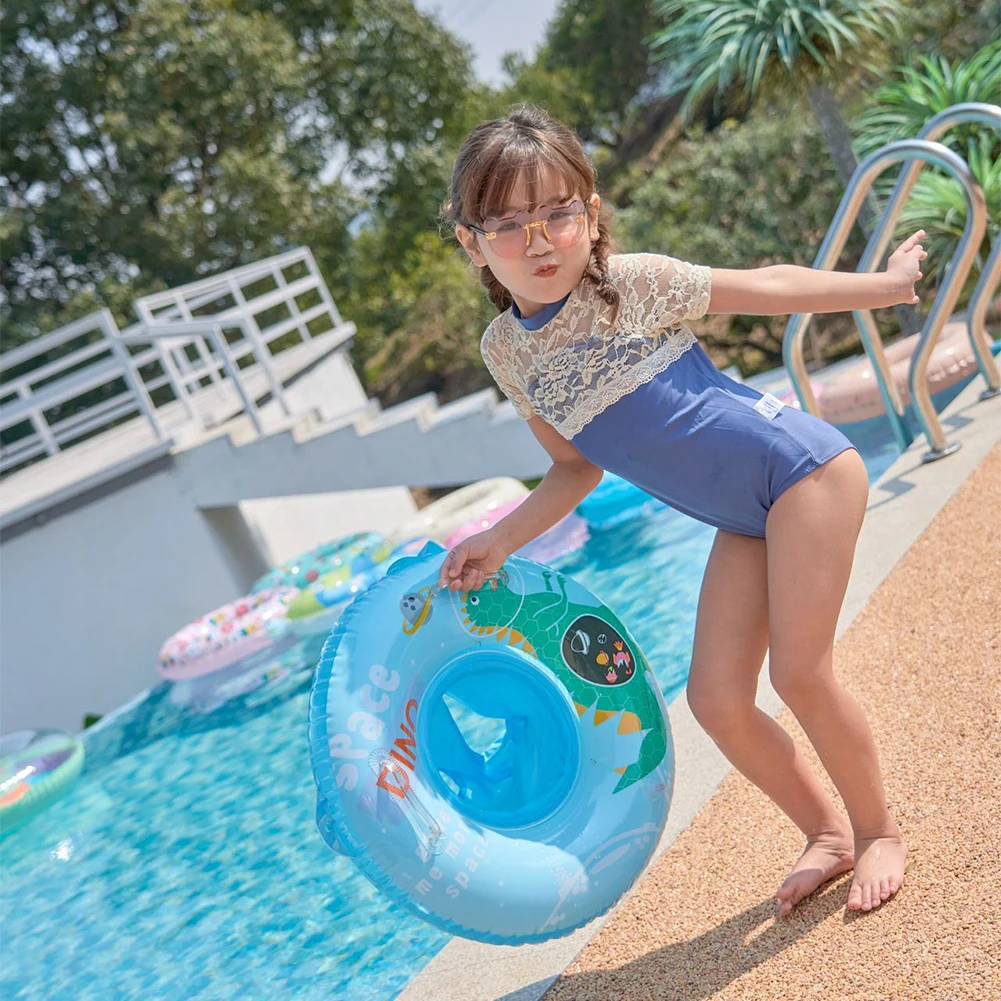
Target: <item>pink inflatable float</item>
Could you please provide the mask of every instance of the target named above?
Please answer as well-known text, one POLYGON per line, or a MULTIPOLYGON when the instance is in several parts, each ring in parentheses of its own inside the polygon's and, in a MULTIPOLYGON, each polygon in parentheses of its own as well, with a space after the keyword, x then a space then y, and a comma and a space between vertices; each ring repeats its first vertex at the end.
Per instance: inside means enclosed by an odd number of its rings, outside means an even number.
MULTIPOLYGON (((550 529, 518 551, 519 555, 543 563, 548 563, 559 556, 582 547, 589 537, 588 525, 578 514, 570 513, 550 529)), ((445 542, 446 547, 450 549, 467 538, 491 527, 523 503, 526 497, 519 497, 498 506, 461 526, 449 535, 445 542)))
POLYGON ((274 642, 277 636, 285 632, 287 607, 300 591, 291 587, 277 587, 246 596, 202 616, 173 635, 163 644, 158 657, 158 670, 167 680, 176 681, 197 677, 217 671, 262 650, 274 642))
MULTIPOLYGON (((865 420, 886 414, 872 365, 867 356, 863 355, 835 373, 830 378, 810 380, 823 419, 833 424, 843 424, 865 420)), ((926 377, 929 392, 932 396, 954 385, 976 372, 977 367, 965 322, 953 322, 945 325, 929 361, 926 377)), ((917 347, 920 334, 915 334, 889 345, 884 349, 892 380, 905 407, 911 402, 908 386, 908 375, 912 356, 917 347)), ((799 406, 794 389, 790 388, 778 395, 783 402, 799 406)))

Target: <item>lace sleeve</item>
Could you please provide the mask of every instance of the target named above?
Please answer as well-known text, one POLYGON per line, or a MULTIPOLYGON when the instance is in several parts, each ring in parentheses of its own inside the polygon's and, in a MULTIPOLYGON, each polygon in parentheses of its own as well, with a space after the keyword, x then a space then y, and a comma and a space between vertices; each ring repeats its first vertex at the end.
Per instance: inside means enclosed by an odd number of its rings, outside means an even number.
POLYGON ((530 419, 534 414, 521 380, 511 364, 508 353, 503 351, 498 339, 488 327, 481 341, 481 355, 489 372, 505 396, 510 400, 519 416, 526 420, 530 419))
POLYGON ((681 321, 698 319, 708 311, 711 295, 711 270, 708 266, 696 265, 664 255, 648 254, 629 255, 634 259, 633 282, 639 307, 653 317, 659 326, 669 327, 681 321))

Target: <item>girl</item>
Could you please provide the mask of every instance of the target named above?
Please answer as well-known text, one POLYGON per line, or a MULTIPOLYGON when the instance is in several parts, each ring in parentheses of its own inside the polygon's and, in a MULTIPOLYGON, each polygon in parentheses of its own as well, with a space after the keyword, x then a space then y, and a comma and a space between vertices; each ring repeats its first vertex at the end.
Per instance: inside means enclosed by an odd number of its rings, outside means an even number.
POLYGON ((469 134, 458 154, 444 213, 500 312, 484 333, 480 350, 493 377, 554 461, 528 500, 489 530, 471 537, 450 552, 441 567, 440 586, 465 591, 477 589, 510 555, 571 512, 609 469, 681 511, 717 527, 700 595, 687 696, 693 713, 731 762, 780 806, 807 837, 805 850, 776 894, 781 915, 824 882, 854 867, 847 907, 868 912, 888 899, 901 886, 907 848, 887 808, 873 738, 859 706, 831 670, 834 634, 868 497, 867 469, 849 441, 832 426, 718 373, 685 322, 709 313, 778 314, 866 309, 917 302, 922 230, 912 236, 889 258, 886 273, 846 274, 785 265, 749 270, 713 269, 654 254, 613 255, 592 166, 573 132, 534 106, 523 106, 505 119, 482 123, 469 134), (845 819, 780 724, 755 707, 756 682, 768 648, 771 682, 809 737, 842 797, 849 818, 845 819))

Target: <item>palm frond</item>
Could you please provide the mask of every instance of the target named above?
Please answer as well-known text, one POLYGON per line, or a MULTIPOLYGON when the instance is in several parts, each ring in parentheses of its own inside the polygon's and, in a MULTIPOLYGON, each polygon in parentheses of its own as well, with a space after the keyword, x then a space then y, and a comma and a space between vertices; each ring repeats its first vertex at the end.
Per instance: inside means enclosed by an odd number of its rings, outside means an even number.
POLYGON ((782 78, 796 80, 856 66, 869 66, 874 51, 895 34, 904 5, 899 0, 699 0, 654 0, 654 10, 668 25, 648 39, 655 58, 671 64, 671 94, 689 89, 681 110, 684 118, 707 91, 715 87, 717 98, 734 82, 741 84, 752 100, 764 86, 782 78))

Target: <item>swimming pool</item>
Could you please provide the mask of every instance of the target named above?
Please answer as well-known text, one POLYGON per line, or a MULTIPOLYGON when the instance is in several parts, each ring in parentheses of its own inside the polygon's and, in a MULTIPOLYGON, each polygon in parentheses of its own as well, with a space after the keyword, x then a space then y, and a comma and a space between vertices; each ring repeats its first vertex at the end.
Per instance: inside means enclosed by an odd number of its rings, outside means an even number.
MULTIPOLYGON (((310 671, 323 637, 282 653, 285 677, 278 686, 243 695, 202 716, 173 705, 166 684, 157 687, 85 735, 88 759, 84 774, 71 792, 28 826, 3 840, 0 924, 5 956, 0 983, 4 998, 110 1001, 154 998, 165 1001, 295 998, 299 1001, 390 1001, 448 940, 448 936, 387 903, 350 863, 327 850, 313 826, 315 798, 305 733, 310 671)), ((636 634, 670 702, 684 688, 699 588, 715 530, 667 509, 651 517, 598 534, 559 564, 613 608, 636 634)), ((871 478, 885 461, 885 448, 867 454, 871 478)))

